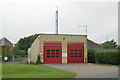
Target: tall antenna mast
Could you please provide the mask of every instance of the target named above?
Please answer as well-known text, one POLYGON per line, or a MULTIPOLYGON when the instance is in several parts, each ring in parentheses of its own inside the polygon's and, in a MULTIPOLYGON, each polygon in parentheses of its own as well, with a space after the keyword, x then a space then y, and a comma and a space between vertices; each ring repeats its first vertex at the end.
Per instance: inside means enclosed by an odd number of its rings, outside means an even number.
POLYGON ((57 8, 56 13, 56 21, 55 19, 56 27, 56 34, 58 34, 58 5, 55 7, 57 8))

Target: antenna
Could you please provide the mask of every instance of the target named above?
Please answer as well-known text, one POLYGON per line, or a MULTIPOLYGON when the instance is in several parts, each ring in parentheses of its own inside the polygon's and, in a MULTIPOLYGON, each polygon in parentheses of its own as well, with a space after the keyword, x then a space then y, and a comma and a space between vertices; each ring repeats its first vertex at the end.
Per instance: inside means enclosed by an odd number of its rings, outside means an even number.
POLYGON ((55 15, 56 13, 56 21, 55 19, 56 27, 56 34, 58 34, 58 6, 57 4, 56 9, 57 9, 55 15))

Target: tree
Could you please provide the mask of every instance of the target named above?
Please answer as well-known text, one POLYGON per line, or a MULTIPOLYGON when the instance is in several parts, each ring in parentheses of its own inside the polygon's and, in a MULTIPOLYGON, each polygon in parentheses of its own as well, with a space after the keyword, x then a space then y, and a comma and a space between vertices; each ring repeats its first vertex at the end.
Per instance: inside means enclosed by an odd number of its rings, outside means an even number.
POLYGON ((114 39, 110 41, 107 41, 101 44, 102 48, 105 49, 117 49, 118 45, 117 44, 114 40, 114 39))
POLYGON ((120 50, 120 46, 118 46, 117 49, 120 50))
POLYGON ((15 44, 14 51, 14 55, 27 55, 28 52, 27 51, 28 49, 34 41, 38 36, 40 34, 34 34, 36 35, 32 35, 27 37, 22 38, 15 44))

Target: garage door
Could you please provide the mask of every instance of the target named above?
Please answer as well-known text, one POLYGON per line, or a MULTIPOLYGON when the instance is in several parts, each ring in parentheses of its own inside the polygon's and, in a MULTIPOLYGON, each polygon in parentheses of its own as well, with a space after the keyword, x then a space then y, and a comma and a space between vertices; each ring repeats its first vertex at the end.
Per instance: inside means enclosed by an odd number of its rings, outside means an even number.
POLYGON ((61 43, 44 43, 44 63, 62 63, 62 50, 61 43))
POLYGON ((84 63, 84 43, 68 43, 67 55, 68 53, 67 59, 68 63, 84 63))

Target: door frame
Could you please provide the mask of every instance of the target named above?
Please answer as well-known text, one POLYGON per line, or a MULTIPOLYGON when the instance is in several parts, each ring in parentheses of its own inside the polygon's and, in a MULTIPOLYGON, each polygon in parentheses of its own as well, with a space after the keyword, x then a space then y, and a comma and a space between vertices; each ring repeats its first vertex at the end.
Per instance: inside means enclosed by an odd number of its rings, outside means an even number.
POLYGON ((45 42, 43 48, 44 48, 43 51, 44 51, 43 54, 44 52, 43 57, 43 59, 44 57, 43 62, 46 63, 45 58, 46 58, 45 49, 46 46, 52 46, 50 45, 55 46, 57 46, 55 45, 60 46, 61 52, 60 56, 59 54, 60 58, 60 63, 62 63, 62 43, 55 43, 49 42, 45 42))
POLYGON ((75 46, 75 44, 79 44, 82 45, 83 49, 82 51, 83 51, 82 57, 83 55, 82 63, 84 63, 84 43, 68 43, 67 46, 67 64, 70 63, 69 60, 69 55, 70 57, 69 51, 70 51, 69 49, 70 45, 71 45, 75 46))

